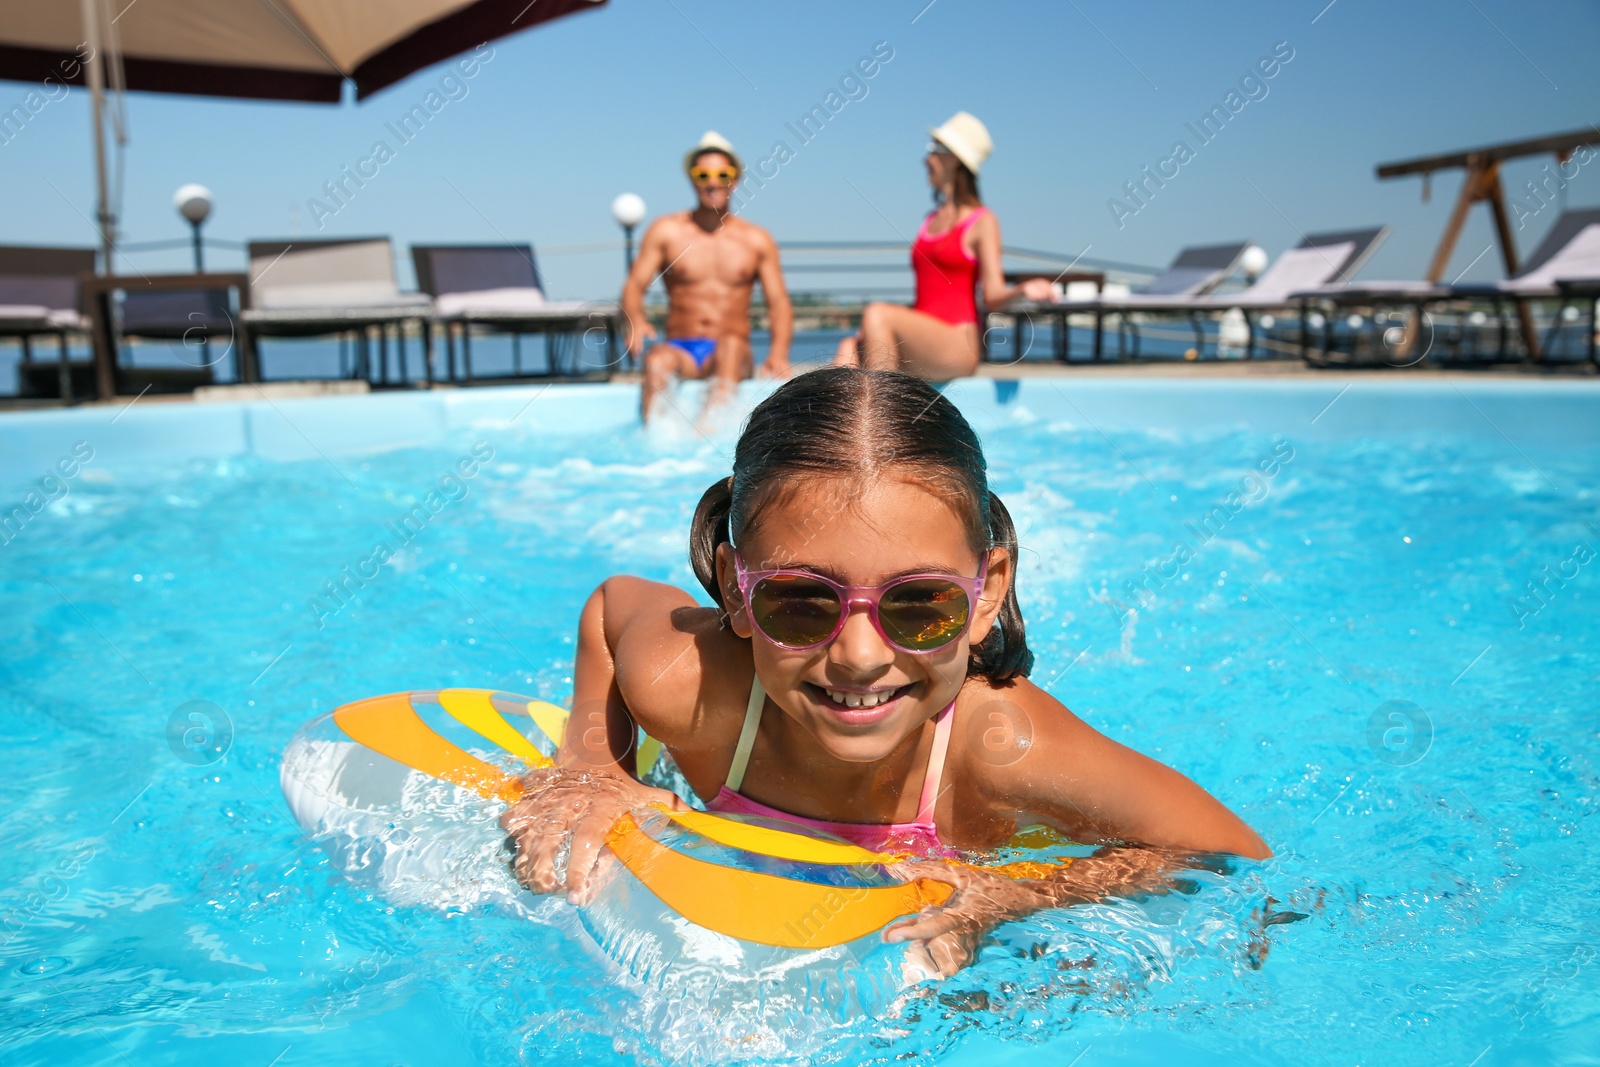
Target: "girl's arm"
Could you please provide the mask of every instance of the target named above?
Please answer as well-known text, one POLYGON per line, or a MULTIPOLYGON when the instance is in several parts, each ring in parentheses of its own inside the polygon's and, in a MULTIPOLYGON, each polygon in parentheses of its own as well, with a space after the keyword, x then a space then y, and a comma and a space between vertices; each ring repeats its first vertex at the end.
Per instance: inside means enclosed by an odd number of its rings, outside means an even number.
MULTIPOLYGON (((673 596, 692 606, 692 601, 680 591, 639 579, 620 577, 605 581, 588 600, 580 616, 575 667, 573 707, 555 767, 528 774, 523 798, 504 813, 499 821, 517 845, 515 872, 520 882, 538 893, 565 888, 575 901, 584 900, 607 832, 624 812, 655 803, 681 809, 685 804, 674 794, 637 781, 635 758, 636 723, 617 677, 618 651, 653 643, 658 648, 664 636, 661 620, 670 618, 673 596), (569 854, 563 871, 558 862, 564 843, 569 854)), ((657 722, 645 724, 659 738, 657 722)), ((647 711, 663 711, 652 701, 647 711)))
POLYGON ((972 235, 975 240, 984 305, 988 310, 996 310, 1019 298, 1042 302, 1053 299, 1053 289, 1050 283, 1041 279, 1031 279, 1017 286, 1010 286, 1005 283, 1002 262, 1002 242, 999 224, 993 212, 989 211, 972 226, 972 235))
POLYGON ((1272 851, 1250 827, 1194 782, 1174 770, 1101 735, 1036 686, 1022 679, 1005 691, 990 694, 981 709, 991 722, 1006 724, 983 735, 999 745, 967 764, 975 788, 965 791, 979 807, 983 796, 1004 798, 1002 809, 988 813, 1017 828, 1039 823, 1055 826, 1078 842, 1106 844, 1098 853, 1057 868, 1041 879, 1014 880, 977 869, 934 863, 908 865, 908 873, 952 884, 959 891, 946 906, 889 928, 885 940, 921 942, 915 950, 925 969, 948 976, 971 961, 987 933, 998 924, 1039 910, 1159 888, 1196 853, 1230 853, 1254 859, 1270 858, 1272 851), (1006 745, 1017 745, 1018 758, 1008 763, 1006 745))
POLYGON ((1017 760, 972 761, 977 769, 1000 763, 982 784, 996 796, 1008 797, 1015 807, 1008 815, 1020 827, 1036 821, 1057 826, 1079 841, 1129 843, 1192 852, 1224 852, 1261 860, 1273 854, 1264 841, 1229 809, 1184 775, 1099 733, 1030 681, 1020 680, 1008 689, 994 692, 985 707, 1006 716, 1022 755, 1017 760))

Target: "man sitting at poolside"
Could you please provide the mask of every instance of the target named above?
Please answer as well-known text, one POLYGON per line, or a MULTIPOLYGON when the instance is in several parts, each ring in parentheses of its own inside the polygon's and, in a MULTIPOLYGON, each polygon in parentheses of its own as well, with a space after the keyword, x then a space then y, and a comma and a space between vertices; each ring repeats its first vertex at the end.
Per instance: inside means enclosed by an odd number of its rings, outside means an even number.
POLYGON ((705 402, 705 411, 730 396, 739 381, 752 375, 749 308, 756 280, 761 282, 768 309, 772 345, 762 371, 771 377, 787 377, 790 371, 788 354, 793 330, 792 308, 784 285, 777 246, 769 232, 729 212, 731 196, 742 167, 730 143, 712 130, 685 156, 685 166, 699 199, 696 208, 657 219, 645 233, 637 259, 623 289, 622 308, 629 322, 628 351, 637 358, 646 339, 657 336, 644 314, 644 293, 656 276, 662 276, 668 295, 667 340, 653 345, 645 355, 641 413, 648 421, 654 401, 670 384, 672 377, 712 380, 705 402))

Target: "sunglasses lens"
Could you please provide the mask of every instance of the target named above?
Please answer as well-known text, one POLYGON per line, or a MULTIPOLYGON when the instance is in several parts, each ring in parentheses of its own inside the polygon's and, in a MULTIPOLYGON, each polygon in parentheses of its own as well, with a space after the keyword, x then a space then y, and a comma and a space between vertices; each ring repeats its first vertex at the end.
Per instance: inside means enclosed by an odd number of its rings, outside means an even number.
POLYGON ((894 586, 884 594, 879 605, 879 620, 887 637, 907 650, 928 651, 944 646, 957 638, 967 625, 970 609, 967 591, 955 582, 934 578, 907 581, 894 586))
POLYGON ((824 583, 811 579, 792 576, 776 576, 760 580, 751 591, 749 604, 754 622, 769 639, 783 647, 803 648, 821 643, 830 637, 838 623, 842 608, 837 594, 824 583))

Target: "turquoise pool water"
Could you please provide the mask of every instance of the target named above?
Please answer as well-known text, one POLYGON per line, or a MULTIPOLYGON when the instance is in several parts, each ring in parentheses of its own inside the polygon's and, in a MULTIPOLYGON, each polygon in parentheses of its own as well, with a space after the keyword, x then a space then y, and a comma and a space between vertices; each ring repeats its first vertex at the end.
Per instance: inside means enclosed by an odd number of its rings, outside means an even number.
POLYGON ((396 906, 345 882, 301 836, 277 788, 282 746, 305 720, 360 695, 452 685, 495 687, 560 701, 568 694, 574 611, 594 583, 621 570, 692 586, 683 545, 693 501, 727 467, 736 421, 703 435, 681 421, 640 432, 626 387, 564 387, 244 405, 156 405, 12 416, 0 421, 0 508, 19 504, 0 546, 0 734, 8 758, 0 787, 0 1059, 9 1064, 432 1064, 788 1062, 1506 1064, 1593 1063, 1600 1054, 1597 930, 1600 680, 1600 391, 1587 384, 1343 382, 1300 384, 966 382, 949 391, 983 433, 996 487, 1018 518, 1025 550, 1020 590, 1041 683, 1097 727, 1183 770, 1245 815, 1279 851, 1273 862, 1195 878, 1185 893, 1042 914, 1017 925, 967 973, 904 1001, 895 1014, 782 1029, 757 1016, 715 1028, 694 1003, 634 986, 590 950, 565 903, 538 903, 532 917, 396 906), (345 605, 324 586, 356 571, 414 504, 436 489, 439 509, 345 605))

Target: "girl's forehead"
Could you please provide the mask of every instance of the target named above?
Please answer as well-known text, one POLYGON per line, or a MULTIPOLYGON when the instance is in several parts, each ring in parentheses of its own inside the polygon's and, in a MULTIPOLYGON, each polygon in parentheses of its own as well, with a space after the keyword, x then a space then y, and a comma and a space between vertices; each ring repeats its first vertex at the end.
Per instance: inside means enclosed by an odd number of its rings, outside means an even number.
POLYGON ((765 567, 804 564, 863 578, 905 572, 909 567, 927 565, 943 569, 966 570, 975 557, 966 520, 939 489, 907 478, 808 478, 771 497, 760 509, 753 527, 740 538, 740 548, 748 566, 765 567))

